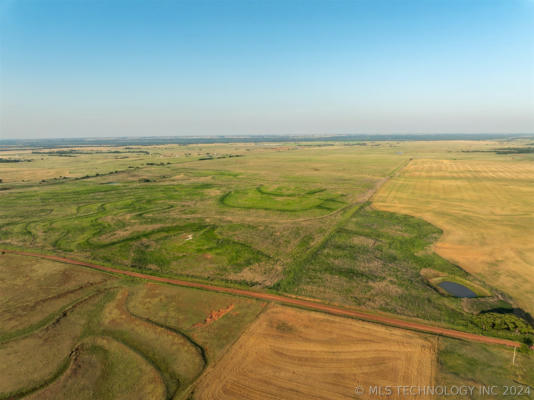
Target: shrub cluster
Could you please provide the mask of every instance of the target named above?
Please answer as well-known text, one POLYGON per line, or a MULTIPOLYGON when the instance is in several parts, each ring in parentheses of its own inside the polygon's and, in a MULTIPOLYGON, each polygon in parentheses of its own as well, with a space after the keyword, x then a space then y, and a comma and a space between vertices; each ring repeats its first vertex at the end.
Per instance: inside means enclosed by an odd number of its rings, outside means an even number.
POLYGON ((474 322, 481 328, 485 330, 505 330, 517 333, 526 334, 534 333, 534 329, 524 320, 513 314, 502 314, 489 312, 491 313, 483 313, 474 317, 474 322))

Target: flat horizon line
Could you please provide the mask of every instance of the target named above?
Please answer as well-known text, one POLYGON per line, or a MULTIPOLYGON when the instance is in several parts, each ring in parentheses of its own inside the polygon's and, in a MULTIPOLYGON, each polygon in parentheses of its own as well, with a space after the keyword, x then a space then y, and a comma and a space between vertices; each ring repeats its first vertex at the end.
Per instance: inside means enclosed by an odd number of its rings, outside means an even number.
POLYGON ((268 133, 270 134, 224 134, 168 135, 132 135, 110 136, 90 136, 68 137, 46 137, 36 138, 29 137, 23 138, 0 138, 0 143, 8 142, 47 141, 51 140, 64 141, 96 141, 100 140, 157 139, 221 139, 244 138, 365 138, 377 137, 381 138, 388 137, 433 137, 437 136, 444 137, 486 136, 497 137, 515 137, 517 136, 526 137, 534 135, 534 132, 518 132, 514 133, 492 132, 479 132, 475 133, 455 132, 440 132, 438 133, 335 133, 313 134, 304 133, 300 134, 268 133))

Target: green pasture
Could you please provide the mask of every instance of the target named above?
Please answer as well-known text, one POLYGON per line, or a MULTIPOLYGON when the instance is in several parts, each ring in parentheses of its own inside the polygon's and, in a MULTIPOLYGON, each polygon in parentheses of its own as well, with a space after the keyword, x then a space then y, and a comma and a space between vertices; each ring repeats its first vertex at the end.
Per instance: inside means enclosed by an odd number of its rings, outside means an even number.
POLYGON ((431 269, 482 290, 485 285, 428 249, 442 235, 438 229, 418 219, 374 210, 365 204, 381 181, 394 174, 412 157, 439 158, 509 158, 517 155, 500 155, 487 151, 498 144, 466 142, 384 142, 353 146, 339 144, 324 146, 297 144, 242 144, 132 147, 62 150, 54 154, 23 152, 11 157, 28 158, 31 162, 3 164, 0 168, 2 179, 0 195, 0 245, 56 253, 150 273, 215 281, 235 285, 255 286, 446 323, 459 328, 480 331, 480 327, 473 323, 473 314, 493 309, 497 301, 484 303, 442 296, 422 275, 421 270, 431 269))
MULTIPOLYGON (((24 156, 34 161, 23 164, 37 173, 47 163, 46 174, 61 170, 70 172, 35 182, 24 179, 14 183, 1 184, 6 189, 0 192, 0 243, 21 248, 38 248, 44 251, 61 252, 110 264, 174 275, 229 280, 251 284, 276 279, 271 266, 284 263, 293 257, 294 249, 303 240, 320 241, 324 227, 335 223, 339 217, 337 211, 355 202, 379 180, 403 162, 406 158, 386 152, 373 155, 358 148, 338 146, 327 151, 323 148, 293 147, 280 152, 277 145, 266 146, 218 145, 204 146, 192 145, 103 149, 84 149, 26 152, 24 156), (218 158, 217 154, 240 154, 242 157, 218 158), (86 167, 86 175, 76 172, 86 167), (214 155, 214 159, 206 159, 207 154, 214 155)), ((3 170, 9 182, 18 175, 9 176, 10 170, 3 170)))
POLYGON ((481 395, 477 389, 482 386, 497 386, 497 391, 490 397, 497 399, 520 398, 529 399, 533 397, 532 387, 534 387, 534 358, 532 354, 521 351, 515 351, 511 348, 506 348, 502 346, 488 345, 440 337, 438 349, 438 371, 436 384, 449 386, 456 385, 469 385, 477 387, 472 399, 487 399, 488 395, 481 395), (524 394, 520 396, 504 393, 506 387, 530 386, 530 395, 524 394))

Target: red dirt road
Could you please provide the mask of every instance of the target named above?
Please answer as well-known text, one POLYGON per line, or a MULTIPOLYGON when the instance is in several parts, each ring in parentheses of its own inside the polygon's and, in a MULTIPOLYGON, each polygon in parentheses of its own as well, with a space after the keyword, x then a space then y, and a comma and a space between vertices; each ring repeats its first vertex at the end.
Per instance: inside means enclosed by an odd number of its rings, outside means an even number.
POLYGON ((61 257, 28 252, 0 249, 1 252, 47 259, 64 263, 78 265, 116 274, 124 275, 147 280, 212 291, 237 295, 296 306, 307 309, 325 312, 336 315, 350 317, 400 328, 406 329, 483 343, 519 347, 520 343, 515 341, 491 337, 423 324, 385 316, 373 314, 325 304, 319 302, 288 297, 280 295, 258 292, 242 289, 231 288, 156 276, 113 268, 76 260, 61 257))

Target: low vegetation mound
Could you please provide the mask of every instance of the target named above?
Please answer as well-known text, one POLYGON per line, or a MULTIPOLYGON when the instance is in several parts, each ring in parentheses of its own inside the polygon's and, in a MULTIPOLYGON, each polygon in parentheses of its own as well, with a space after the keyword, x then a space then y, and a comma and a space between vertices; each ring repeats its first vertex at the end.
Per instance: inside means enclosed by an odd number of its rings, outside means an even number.
POLYGON ((230 192, 221 197, 221 203, 227 206, 239 208, 245 208, 284 211, 302 211, 316 208, 333 211, 339 208, 345 204, 343 201, 339 200, 339 196, 325 191, 324 189, 310 190, 307 191, 301 188, 276 187, 268 188, 262 186, 252 189, 238 190, 230 192))

